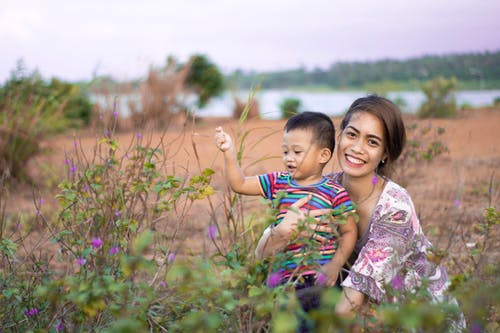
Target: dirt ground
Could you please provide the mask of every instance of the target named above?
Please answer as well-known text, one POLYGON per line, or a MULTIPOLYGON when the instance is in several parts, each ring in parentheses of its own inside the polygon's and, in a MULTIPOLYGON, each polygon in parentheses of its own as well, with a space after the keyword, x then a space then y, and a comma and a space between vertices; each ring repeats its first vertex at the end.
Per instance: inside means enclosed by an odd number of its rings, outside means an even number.
MULTIPOLYGON (((492 204, 498 211, 500 192, 500 109, 482 109, 478 110, 462 110, 456 119, 434 119, 420 120, 411 115, 405 115, 406 125, 417 124, 419 129, 429 125, 433 128, 442 127, 446 131, 438 138, 450 151, 430 162, 415 163, 398 176, 405 184, 413 199, 424 229, 433 242, 438 242, 441 247, 460 246, 448 236, 460 228, 460 234, 465 235, 460 244, 473 241, 477 235, 471 234, 472 225, 481 219, 483 209, 492 204)), ((213 185, 216 190, 213 200, 219 210, 222 205, 222 193, 225 188, 222 156, 213 143, 214 128, 220 125, 234 136, 247 133, 243 158, 243 166, 247 174, 257 174, 281 168, 280 150, 281 132, 284 120, 248 120, 240 126, 236 120, 224 118, 203 118, 194 123, 172 125, 165 131, 163 140, 169 147, 171 164, 184 172, 197 173, 202 168, 211 168, 217 172, 213 178, 213 185)), ((50 153, 38 157, 30 162, 31 173, 40 184, 41 189, 54 188, 64 171, 64 159, 74 148, 76 139, 78 148, 91 154, 96 142, 96 136, 101 134, 99 129, 92 129, 86 132, 72 135, 62 135, 43 142, 43 146, 50 149, 50 153)), ((32 189, 26 185, 10 191, 6 212, 33 211, 32 189)), ((201 221, 206 207, 200 202, 192 213, 191 221, 195 224, 209 221, 201 221)), ((137 137, 137 133, 116 133, 120 147, 127 147, 129 142, 137 137)), ((162 132, 140 133, 144 140, 149 140, 153 143, 159 142, 162 132)), ((246 204, 249 210, 262 209, 262 203, 257 199, 249 199, 246 204)), ((328 166, 326 172, 339 169, 334 159, 328 166)), ((52 201, 53 191, 44 195, 47 201, 52 201)), ((198 224, 193 230, 204 232, 204 228, 198 224)), ((191 242, 192 251, 196 252, 197 242, 191 242)), ((334 121, 337 129, 341 119, 337 117, 334 121)), ((495 247, 500 242, 497 236, 495 247)), ((195 232, 190 237, 197 237, 195 232)))

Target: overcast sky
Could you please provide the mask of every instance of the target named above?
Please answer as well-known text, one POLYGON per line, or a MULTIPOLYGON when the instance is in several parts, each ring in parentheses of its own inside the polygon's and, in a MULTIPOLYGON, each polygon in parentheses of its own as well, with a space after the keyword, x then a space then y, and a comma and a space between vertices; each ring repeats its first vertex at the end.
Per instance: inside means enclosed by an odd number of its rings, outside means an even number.
POLYGON ((275 70, 295 68, 300 66, 325 68, 337 61, 361 61, 388 58, 402 59, 428 54, 437 55, 450 53, 500 51, 500 0, 344 0, 142 0, 1 0, 0 5, 0 84, 8 78, 18 59, 23 59, 28 69, 38 69, 44 78, 56 77, 66 80, 90 79, 94 75, 111 75, 118 79, 136 78, 146 74, 148 67, 162 65, 169 54, 184 62, 194 53, 204 53, 225 72, 237 69, 248 70, 275 70))

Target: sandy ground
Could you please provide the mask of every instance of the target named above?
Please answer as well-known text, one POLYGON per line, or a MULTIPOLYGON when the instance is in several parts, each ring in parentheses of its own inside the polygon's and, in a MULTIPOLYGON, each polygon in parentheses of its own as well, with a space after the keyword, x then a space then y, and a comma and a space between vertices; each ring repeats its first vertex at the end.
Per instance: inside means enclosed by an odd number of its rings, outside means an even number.
MULTIPOLYGON (((465 234, 468 242, 480 236, 471 234, 471 226, 481 219, 482 210, 491 203, 498 211, 500 192, 500 109, 483 109, 479 110, 462 110, 456 119, 442 119, 420 120, 411 115, 405 115, 406 125, 417 124, 419 129, 429 125, 433 128, 442 127, 446 132, 438 139, 447 146, 450 151, 431 162, 414 163, 405 169, 403 174, 395 175, 396 180, 401 180, 411 194, 425 230, 431 240, 446 248, 451 243, 459 246, 457 242, 449 237, 451 232, 465 234), (492 183, 492 194, 487 193, 492 183)), ((247 133, 242 164, 247 175, 281 169, 280 149, 281 131, 285 121, 279 120, 249 120, 240 126, 236 120, 211 118, 198 120, 195 124, 173 125, 166 129, 163 140, 167 148, 171 165, 195 175, 202 168, 211 168, 217 172, 213 178, 213 185, 217 191, 212 200, 217 209, 221 209, 225 187, 222 156, 213 143, 214 128, 220 125, 235 136, 247 133)), ((96 142, 96 137, 103 130, 93 129, 84 133, 60 136, 46 141, 42 144, 50 150, 50 154, 38 157, 29 163, 33 176, 40 181, 41 189, 56 185, 64 169, 65 154, 71 154, 76 137, 79 148, 91 155, 96 142)), ((7 207, 7 213, 24 210, 33 210, 32 189, 25 187, 20 187, 11 192, 7 207)), ((208 223, 204 213, 207 203, 198 203, 190 218, 194 231, 204 232, 205 226, 199 225, 208 223)), ((122 148, 127 147, 129 142, 136 137, 138 133, 118 133, 116 137, 122 148)), ((257 199, 248 199, 245 204, 248 210, 263 210, 263 204, 257 199)), ((141 133, 143 140, 150 140, 154 144, 159 142, 162 132, 141 133)), ((327 167, 326 172, 339 169, 334 159, 327 167)), ((191 251, 203 250, 197 242, 190 242, 191 251)), ((52 193, 48 193, 44 196, 51 202, 52 193)), ((333 118, 337 128, 341 118, 333 118)), ((197 237, 195 232, 188 237, 197 237)))

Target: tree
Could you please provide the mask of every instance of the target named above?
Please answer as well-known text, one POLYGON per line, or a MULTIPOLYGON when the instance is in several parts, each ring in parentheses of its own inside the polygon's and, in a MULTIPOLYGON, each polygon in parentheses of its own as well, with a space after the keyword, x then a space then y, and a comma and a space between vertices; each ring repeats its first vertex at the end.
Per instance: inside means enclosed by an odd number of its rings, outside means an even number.
POLYGON ((188 88, 193 90, 198 96, 197 106, 201 108, 205 106, 211 98, 220 95, 224 90, 224 77, 215 64, 213 64, 205 55, 196 54, 191 57, 190 62, 190 70, 186 80, 186 84, 188 88))
POLYGON ((442 77, 439 77, 421 84, 421 88, 427 99, 420 107, 416 115, 422 118, 436 117, 438 118, 455 117, 457 108, 454 93, 456 82, 456 78, 447 79, 442 77))

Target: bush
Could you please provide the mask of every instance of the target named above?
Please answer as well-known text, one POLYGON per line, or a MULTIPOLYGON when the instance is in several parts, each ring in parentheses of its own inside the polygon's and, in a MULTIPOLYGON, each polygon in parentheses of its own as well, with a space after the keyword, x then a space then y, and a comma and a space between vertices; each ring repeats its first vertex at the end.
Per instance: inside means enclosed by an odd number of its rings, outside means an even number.
POLYGON ((456 112, 457 110, 455 97, 453 93, 456 86, 456 78, 446 79, 442 77, 439 77, 421 84, 421 88, 427 100, 422 104, 417 112, 417 116, 421 118, 427 118, 431 117, 442 118, 452 117, 456 116, 456 112))
POLYGON ((301 104, 302 104, 300 100, 295 98, 285 98, 280 105, 281 117, 282 119, 286 119, 291 117, 299 113, 299 109, 301 108, 301 104))

